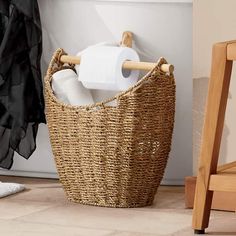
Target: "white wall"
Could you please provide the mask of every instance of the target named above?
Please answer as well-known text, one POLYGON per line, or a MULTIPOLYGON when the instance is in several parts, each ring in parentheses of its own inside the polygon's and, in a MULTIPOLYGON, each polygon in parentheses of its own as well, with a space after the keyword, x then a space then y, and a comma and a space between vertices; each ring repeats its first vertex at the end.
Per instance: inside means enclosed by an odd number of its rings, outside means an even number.
MULTIPOLYGON (((217 42, 218 42, 236 39, 236 16, 235 12, 236 6, 236 0, 195 0, 193 10, 193 56, 193 76, 194 80, 193 85, 194 85, 193 98, 193 159, 194 163, 193 167, 194 173, 196 173, 199 154, 199 150, 201 142, 201 134, 202 130, 208 81, 210 74, 212 45, 217 42)), ((235 118, 236 112, 235 106, 236 102, 236 79, 235 81, 236 71, 234 67, 231 82, 230 93, 228 101, 228 105, 227 109, 221 148, 220 153, 220 162, 222 163, 235 160, 236 146, 235 148, 236 132, 235 118)))
MULTIPOLYGON (((160 1, 163 3, 158 3, 158 1, 146 1, 151 3, 147 4, 124 1, 120 2, 112 1, 47 0, 39 1, 41 13, 41 18, 43 29, 43 43, 44 51, 42 62, 44 70, 47 66, 51 56, 54 50, 59 47, 63 48, 70 54, 75 54, 89 45, 104 41, 120 41, 123 30, 131 30, 134 34, 135 47, 140 55, 142 60, 147 61, 156 61, 160 56, 164 56, 169 62, 175 65, 175 71, 177 87, 177 104, 176 119, 172 151, 170 157, 165 177, 165 183, 177 184, 182 183, 184 176, 192 174, 192 143, 191 139, 192 135, 192 118, 191 114, 192 100, 192 3, 165 3, 170 1, 160 1)), ((29 161, 16 161, 13 167, 14 170, 55 173, 54 163, 53 165, 51 150, 48 143, 48 136, 46 127, 42 125, 40 131, 38 139, 38 149, 29 161)))

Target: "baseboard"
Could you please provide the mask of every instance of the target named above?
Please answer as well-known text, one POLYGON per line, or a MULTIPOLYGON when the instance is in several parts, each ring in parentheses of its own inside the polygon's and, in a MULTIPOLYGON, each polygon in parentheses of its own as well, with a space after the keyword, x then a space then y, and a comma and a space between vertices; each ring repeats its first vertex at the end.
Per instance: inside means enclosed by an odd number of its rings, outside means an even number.
POLYGON ((184 186, 184 179, 172 179, 164 178, 161 183, 161 185, 167 185, 172 186, 170 185, 175 186, 184 186))
POLYGON ((0 175, 16 176, 27 177, 44 178, 58 179, 58 174, 56 173, 38 172, 24 171, 19 171, 15 170, 11 171, 5 170, 0 170, 0 175))
MULTIPOLYGON (((9 170, 0 170, 0 175, 17 176, 28 177, 43 178, 47 178, 58 179, 58 175, 57 173, 39 172, 23 171, 13 170, 7 171, 9 170)), ((164 178, 161 183, 161 185, 168 185, 179 186, 183 186, 184 184, 184 180, 182 179, 172 179, 164 178)))

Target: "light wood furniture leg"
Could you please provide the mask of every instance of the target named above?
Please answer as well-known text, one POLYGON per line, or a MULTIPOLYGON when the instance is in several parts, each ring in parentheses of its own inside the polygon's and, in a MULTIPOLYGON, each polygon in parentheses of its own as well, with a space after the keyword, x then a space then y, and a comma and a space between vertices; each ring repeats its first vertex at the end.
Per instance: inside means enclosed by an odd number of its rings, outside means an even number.
POLYGON ((232 61, 227 59, 227 47, 230 42, 228 42, 215 44, 213 47, 211 75, 209 83, 207 103, 206 110, 206 114, 204 122, 201 150, 199 167, 197 181, 194 205, 193 220, 193 228, 197 234, 204 234, 205 230, 208 226, 213 193, 214 192, 209 190, 210 178, 212 174, 216 174, 221 139, 224 122, 225 114, 232 67, 232 61))

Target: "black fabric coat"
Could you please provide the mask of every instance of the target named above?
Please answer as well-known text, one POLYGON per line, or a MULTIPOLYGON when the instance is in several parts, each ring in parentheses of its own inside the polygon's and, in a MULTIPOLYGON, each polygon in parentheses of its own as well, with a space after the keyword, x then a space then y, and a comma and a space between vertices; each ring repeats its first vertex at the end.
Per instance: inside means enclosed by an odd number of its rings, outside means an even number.
POLYGON ((13 156, 15 151, 24 157, 28 159, 35 149, 36 145, 35 141, 39 123, 45 123, 44 109, 43 90, 40 67, 40 61, 42 50, 42 35, 39 11, 38 7, 37 0, 0 0, 0 167, 10 169, 13 163, 13 156))

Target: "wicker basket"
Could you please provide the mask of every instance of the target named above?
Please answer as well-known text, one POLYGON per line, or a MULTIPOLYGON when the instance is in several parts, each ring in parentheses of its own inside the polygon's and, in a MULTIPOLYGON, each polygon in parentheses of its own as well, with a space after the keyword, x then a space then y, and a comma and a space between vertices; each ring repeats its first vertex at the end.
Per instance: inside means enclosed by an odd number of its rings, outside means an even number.
POLYGON ((151 205, 165 170, 170 149, 173 129, 175 109, 175 83, 174 76, 161 71, 160 66, 167 62, 162 57, 154 69, 141 79, 136 85, 112 98, 103 102, 85 106, 73 106, 62 103, 55 97, 51 88, 52 73, 65 68, 74 68, 74 65, 65 65, 59 61, 59 57, 65 52, 59 48, 55 53, 49 66, 45 80, 45 93, 47 122, 49 127, 51 144, 60 179, 69 200, 80 203, 92 205, 115 207, 138 207, 151 205), (109 106, 108 103, 117 100, 117 106, 109 106))

